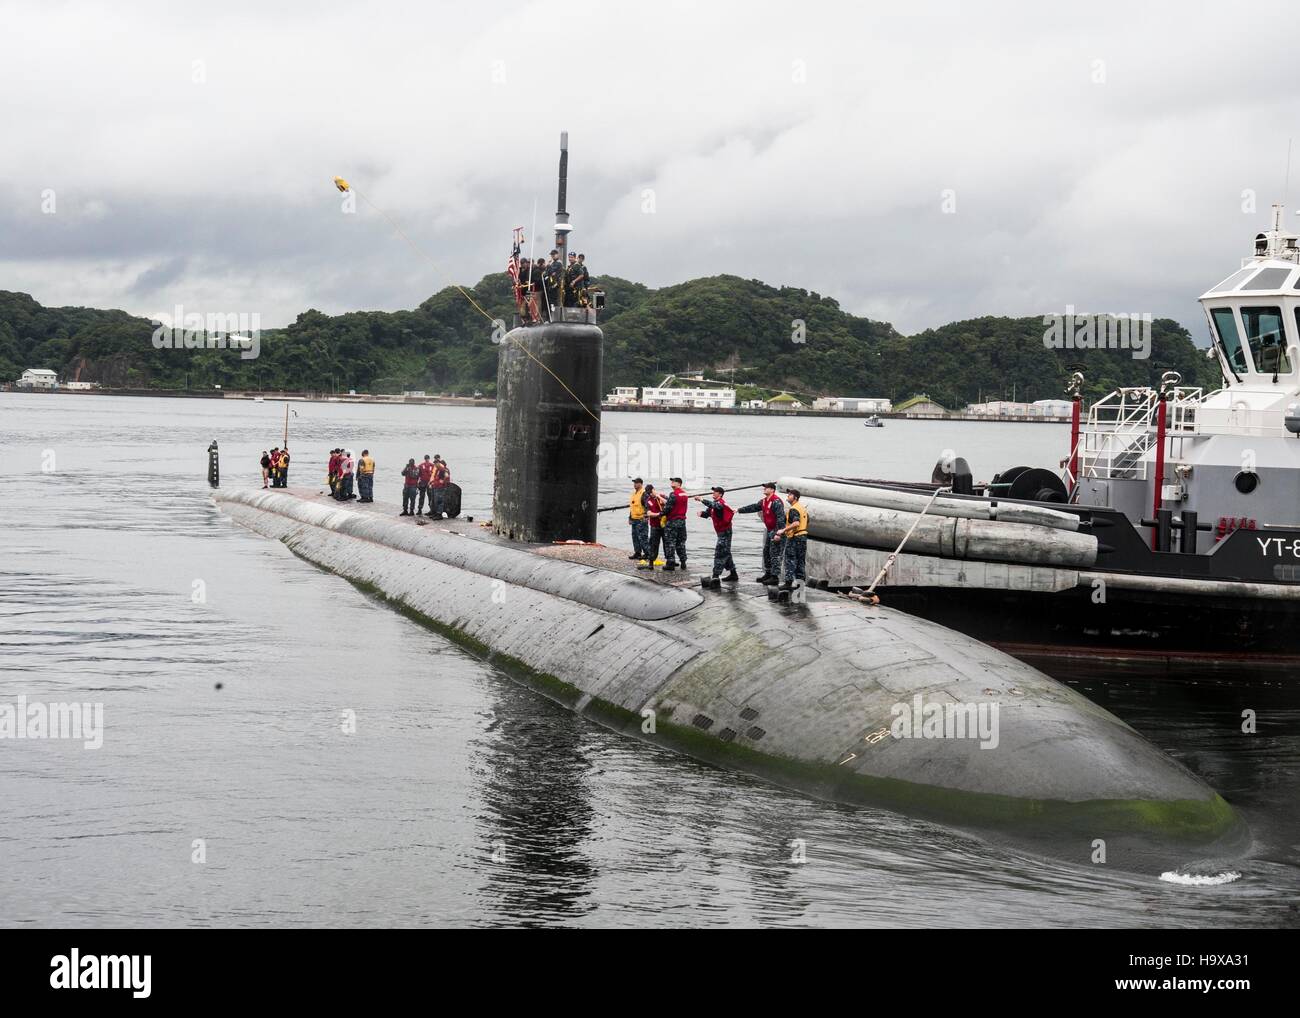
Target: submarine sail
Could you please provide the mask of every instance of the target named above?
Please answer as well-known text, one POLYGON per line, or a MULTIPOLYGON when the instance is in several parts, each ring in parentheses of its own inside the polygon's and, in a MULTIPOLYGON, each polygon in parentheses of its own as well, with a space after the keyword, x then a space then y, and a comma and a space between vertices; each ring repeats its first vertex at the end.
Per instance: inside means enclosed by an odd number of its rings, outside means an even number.
MULTIPOLYGON (((502 338, 498 365, 493 524, 495 532, 511 540, 542 543, 573 540, 591 542, 596 537, 597 473, 604 335, 596 324, 596 308, 574 305, 561 284, 558 294, 542 293, 543 322, 517 325, 502 338)), ((562 278, 570 230, 567 206, 567 135, 561 135, 555 250, 559 252, 559 274, 562 278)))

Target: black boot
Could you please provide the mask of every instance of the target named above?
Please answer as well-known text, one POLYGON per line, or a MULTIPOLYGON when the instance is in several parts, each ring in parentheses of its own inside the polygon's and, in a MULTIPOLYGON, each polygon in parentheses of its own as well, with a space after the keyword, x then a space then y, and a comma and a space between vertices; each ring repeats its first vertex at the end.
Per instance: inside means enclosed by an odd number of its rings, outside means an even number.
POLYGON ((788 580, 779 585, 779 590, 785 591, 789 591, 793 589, 793 583, 788 580))
POLYGON ((735 582, 739 580, 737 572, 734 569, 722 578, 722 579, 729 582, 735 582))
POLYGON ((674 571, 678 568, 675 564, 670 562, 666 564, 663 568, 664 571, 674 571))

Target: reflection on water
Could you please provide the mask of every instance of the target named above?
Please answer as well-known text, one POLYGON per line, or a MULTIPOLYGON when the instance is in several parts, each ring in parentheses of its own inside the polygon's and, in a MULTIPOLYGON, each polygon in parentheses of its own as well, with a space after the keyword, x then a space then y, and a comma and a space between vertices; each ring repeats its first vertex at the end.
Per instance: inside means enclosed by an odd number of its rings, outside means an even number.
MULTIPOLYGON (((1073 865, 884 811, 827 804, 609 733, 549 702, 277 544, 242 531, 213 508, 203 481, 208 441, 220 438, 226 484, 260 484, 255 460, 281 436, 279 404, 0 395, 0 524, 6 539, 0 570, 0 697, 103 702, 105 745, 95 752, 63 741, 0 742, 7 819, 0 831, 0 914, 15 925, 843 925, 1296 926, 1299 894, 1300 698, 1293 678, 1064 670, 1059 675, 1124 718, 1219 789, 1248 819, 1255 844, 1245 859, 1198 861, 1207 870, 1230 861, 1242 879, 1213 887, 1172 884, 1152 875, 1073 865), (1257 714, 1257 734, 1241 733, 1242 710, 1257 714), (41 473, 45 451, 55 451, 57 471, 41 473)), ((874 433, 854 422, 608 414, 605 437, 702 442, 710 473, 733 486, 796 471, 921 478, 942 449, 954 448, 988 473, 1020 461, 1054 462, 1062 428, 905 422, 874 433)), ((473 513, 488 507, 493 435, 489 410, 299 405, 291 439, 300 483, 323 473, 324 451, 343 442, 370 447, 379 462, 378 498, 392 498, 406 457, 439 452, 450 460, 473 513)), ((758 541, 744 518, 735 543, 741 568, 758 572, 758 541)), ((621 513, 602 516, 603 539, 624 540, 621 513)), ((621 502, 621 485, 608 481, 601 502, 621 502)), ((693 530, 693 553, 707 555, 708 538, 693 530)))

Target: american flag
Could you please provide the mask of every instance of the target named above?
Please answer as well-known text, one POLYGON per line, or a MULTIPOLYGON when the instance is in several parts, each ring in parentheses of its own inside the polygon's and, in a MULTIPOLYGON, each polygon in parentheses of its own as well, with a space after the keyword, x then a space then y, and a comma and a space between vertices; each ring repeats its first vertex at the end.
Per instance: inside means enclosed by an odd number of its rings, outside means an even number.
POLYGON ((514 232, 512 252, 507 263, 507 273, 517 289, 519 285, 519 279, 521 244, 523 240, 522 228, 516 228, 514 232))

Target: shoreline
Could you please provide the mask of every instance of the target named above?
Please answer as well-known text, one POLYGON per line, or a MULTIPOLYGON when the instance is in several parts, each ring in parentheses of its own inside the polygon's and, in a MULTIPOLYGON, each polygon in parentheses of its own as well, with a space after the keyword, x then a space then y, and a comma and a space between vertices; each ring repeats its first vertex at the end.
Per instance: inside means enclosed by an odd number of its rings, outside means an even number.
MULTIPOLYGON (((431 406, 458 406, 495 408, 496 400, 492 398, 445 396, 328 395, 308 392, 276 392, 120 389, 67 390, 30 390, 7 388, 3 392, 55 396, 113 396, 318 403, 431 406)), ((958 413, 942 415, 881 412, 800 409, 708 408, 665 406, 645 406, 637 404, 601 404, 602 411, 611 412, 783 417, 795 417, 864 419, 875 417, 885 420, 911 420, 1048 424, 1070 424, 1070 418, 1065 416, 982 415, 958 413)))

